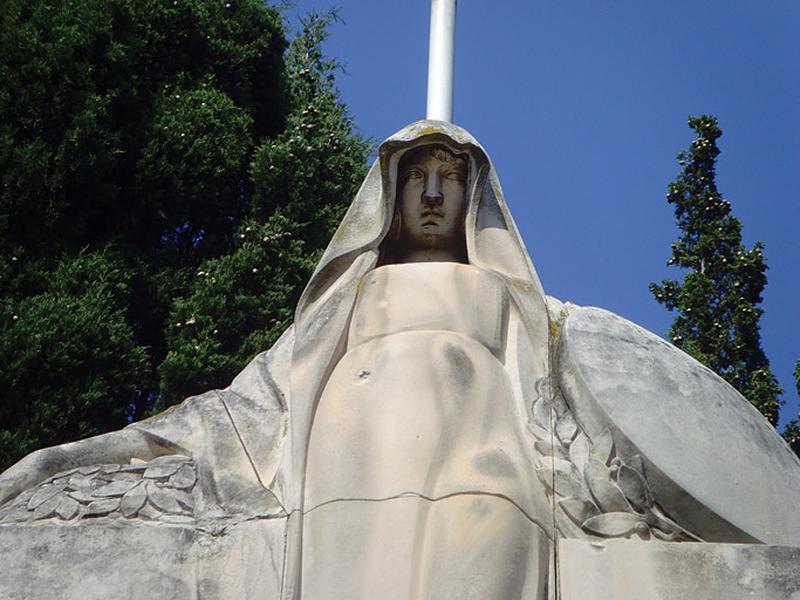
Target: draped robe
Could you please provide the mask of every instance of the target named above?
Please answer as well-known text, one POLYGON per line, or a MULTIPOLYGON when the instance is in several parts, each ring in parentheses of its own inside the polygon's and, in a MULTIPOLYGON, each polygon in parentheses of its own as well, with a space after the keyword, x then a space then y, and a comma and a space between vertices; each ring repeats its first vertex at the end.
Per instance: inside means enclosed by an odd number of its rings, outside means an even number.
POLYGON ((308 449, 303 540, 303 597, 332 599, 375 598, 403 600, 414 598, 466 598, 500 600, 542 597, 547 577, 550 543, 543 525, 547 519, 546 497, 532 465, 530 446, 510 376, 504 364, 508 341, 509 295, 500 277, 472 266, 455 263, 418 263, 383 266, 362 276, 347 338, 346 350, 327 382, 314 417, 308 449))

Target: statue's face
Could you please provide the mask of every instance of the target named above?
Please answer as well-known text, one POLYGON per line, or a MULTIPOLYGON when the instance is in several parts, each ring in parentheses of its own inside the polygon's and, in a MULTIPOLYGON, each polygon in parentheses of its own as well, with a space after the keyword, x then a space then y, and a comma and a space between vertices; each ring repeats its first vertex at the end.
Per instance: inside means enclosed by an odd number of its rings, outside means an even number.
POLYGON ((406 251, 435 251, 439 254, 450 251, 462 253, 464 245, 464 223, 466 208, 467 161, 442 146, 423 146, 407 153, 401 161, 398 170, 397 200, 401 224, 399 240, 406 251))

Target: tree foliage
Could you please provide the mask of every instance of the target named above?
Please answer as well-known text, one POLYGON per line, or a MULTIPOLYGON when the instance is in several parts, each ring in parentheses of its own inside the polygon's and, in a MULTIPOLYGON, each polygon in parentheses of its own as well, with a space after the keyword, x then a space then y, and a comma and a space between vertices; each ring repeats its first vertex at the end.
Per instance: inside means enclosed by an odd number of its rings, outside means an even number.
POLYGON ((293 311, 303 287, 366 172, 367 144, 352 132, 352 125, 333 85, 337 62, 323 58, 320 47, 325 38, 328 17, 313 16, 303 21, 303 30, 291 44, 287 57, 289 103, 285 129, 276 136, 264 139, 254 151, 250 168, 253 195, 245 217, 239 225, 232 252, 205 262, 195 272, 187 293, 173 302, 167 329, 170 350, 160 367, 162 400, 168 405, 186 396, 228 382, 254 354, 269 347, 293 320, 293 311))
POLYGON ((310 15, 293 41, 288 42, 281 13, 257 0, 159 2, 155 0, 6 0, 0 23, 0 350, 0 470, 34 448, 110 430, 208 388, 225 386, 253 355, 267 348, 292 320, 293 307, 321 249, 363 177, 368 146, 357 133, 333 86, 337 65, 323 56, 320 48, 332 15, 310 15))
POLYGON ((682 170, 676 180, 669 184, 667 201, 674 206, 676 219, 681 235, 673 245, 669 264, 686 270, 682 281, 666 280, 649 286, 656 300, 678 313, 668 334, 673 343, 719 374, 736 388, 774 424, 778 420, 780 388, 761 347, 759 320, 763 311, 759 306, 767 280, 763 244, 759 241, 750 250, 742 244, 741 223, 731 212, 731 203, 719 193, 715 180, 715 164, 720 151, 716 142, 722 134, 715 117, 705 115, 689 119, 689 126, 697 135, 688 148, 677 155, 682 170))
POLYGON ((3 368, 0 380, 5 394, 0 409, 0 464, 9 464, 22 452, 41 446, 95 433, 99 430, 117 428, 125 425, 127 407, 140 391, 139 385, 148 379, 148 362, 146 349, 136 342, 134 332, 126 321, 126 310, 131 298, 130 277, 121 258, 108 252, 98 251, 63 259, 48 275, 48 280, 40 293, 22 298, 7 296, 0 301, 0 321, 4 324, 0 341, 0 352, 3 368))
MULTIPOLYGON (((787 442, 795 453, 800 457, 800 419, 794 417, 786 426, 783 435, 787 442)), ((800 359, 796 363, 794 373, 795 385, 799 396, 800 394, 800 359)))

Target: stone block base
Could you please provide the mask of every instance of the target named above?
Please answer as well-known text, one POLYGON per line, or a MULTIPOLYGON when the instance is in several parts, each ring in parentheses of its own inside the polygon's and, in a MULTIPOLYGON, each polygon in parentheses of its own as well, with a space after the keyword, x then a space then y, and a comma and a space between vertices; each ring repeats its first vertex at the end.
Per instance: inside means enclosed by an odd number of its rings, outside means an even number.
MULTIPOLYGON (((214 523, 203 526, 115 521, 71 526, 55 523, 0 525, 0 598, 4 600, 107 600, 111 599, 194 600, 270 600, 279 598, 286 520, 282 519, 264 519, 232 523, 214 523)), ((560 540, 558 546, 558 600, 800 600, 800 548, 762 545, 641 542, 624 540, 591 541, 560 540)))
POLYGON ((762 545, 695 543, 665 543, 612 540, 597 542, 577 540, 560 540, 558 550, 560 600, 754 600, 800 600, 800 548, 762 545))
POLYGON ((194 600, 266 600, 278 598, 283 560, 285 519, 263 519, 198 529, 193 525, 169 525, 119 521, 75 526, 51 523, 0 526, 0 597, 4 600, 107 600, 111 599, 194 600))

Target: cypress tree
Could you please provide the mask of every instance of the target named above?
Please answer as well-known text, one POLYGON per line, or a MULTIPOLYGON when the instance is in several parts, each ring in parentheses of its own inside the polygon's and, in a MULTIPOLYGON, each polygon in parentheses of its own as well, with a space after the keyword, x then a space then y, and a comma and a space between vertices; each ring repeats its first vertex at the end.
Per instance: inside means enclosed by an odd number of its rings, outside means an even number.
POLYGON ((682 235, 672 245, 672 254, 667 263, 684 270, 683 280, 667 280, 649 286, 657 301, 677 314, 668 334, 673 343, 723 377, 750 401, 773 424, 777 423, 782 391, 770 369, 768 360, 761 347, 759 320, 763 311, 759 306, 767 279, 763 244, 759 242, 749 249, 742 245, 741 222, 732 215, 731 203, 719 193, 715 179, 715 164, 720 151, 716 142, 722 134, 715 117, 706 115, 688 119, 688 125, 697 134, 689 148, 678 153, 678 162, 683 167, 677 178, 668 185, 667 201, 674 206, 676 221, 682 235))
POLYGON ((281 13, 259 0, 161 2, 157 0, 5 0, 0 21, 0 261, 0 471, 31 450, 118 428, 192 393, 224 385, 256 353, 265 349, 291 321, 292 309, 320 250, 363 175, 368 146, 356 132, 333 87, 336 68, 319 50, 332 15, 310 17, 290 50, 281 13))
POLYGON ((173 301, 167 328, 168 354, 160 366, 162 407, 195 393, 225 385, 257 353, 268 348, 290 324, 302 289, 365 175, 369 145, 353 132, 353 124, 333 85, 338 63, 323 56, 321 47, 335 13, 311 15, 302 21, 302 32, 292 41, 287 57, 289 100, 286 128, 276 137, 264 139, 254 151, 249 174, 255 193, 236 232, 234 248, 225 255, 205 261, 194 273, 188 292, 173 301))

